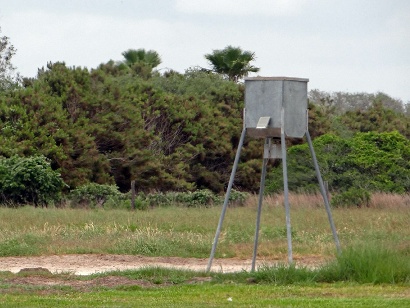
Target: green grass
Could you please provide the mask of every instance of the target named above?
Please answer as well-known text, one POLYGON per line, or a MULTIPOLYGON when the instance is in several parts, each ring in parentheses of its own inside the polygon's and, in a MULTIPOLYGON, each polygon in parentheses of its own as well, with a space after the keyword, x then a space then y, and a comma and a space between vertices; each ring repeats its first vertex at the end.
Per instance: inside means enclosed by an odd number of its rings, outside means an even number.
MULTIPOLYGON (((331 283, 322 282, 327 279, 322 275, 327 271, 326 267, 317 269, 299 269, 294 267, 278 266, 279 267, 263 268, 255 273, 245 272, 233 274, 212 273, 210 274, 160 268, 147 268, 139 270, 131 270, 92 275, 83 277, 62 274, 58 275, 42 274, 38 275, 40 282, 44 278, 59 278, 66 282, 78 280, 89 281, 108 276, 123 276, 129 279, 142 280, 153 283, 147 287, 120 285, 108 287, 102 286, 96 286, 85 289, 79 289, 75 287, 47 284, 36 286, 26 283, 12 284, 12 278, 19 277, 27 278, 27 274, 0 273, 0 300, 3 307, 223 307, 227 306, 244 307, 398 307, 410 307, 410 286, 409 281, 403 283, 375 284, 346 281, 338 281, 331 283), (213 280, 204 282, 195 278, 201 278, 208 276, 213 280)), ((356 254, 353 259, 361 258, 356 254)), ((351 253, 348 258, 352 259, 351 253)))
MULTIPOLYGON (((130 279, 139 279, 150 283, 151 287, 130 286, 96 287, 83 290, 61 285, 32 285, 28 283, 12 283, 13 278, 23 274, 0 273, 0 301, 2 307, 202 307, 330 307, 410 307, 410 217, 410 210, 407 206, 367 208, 335 209, 333 214, 343 251, 341 255, 335 257, 335 249, 326 214, 322 207, 293 205, 291 214, 294 255, 297 266, 278 265, 271 267, 261 267, 256 272, 224 273, 205 273, 155 268, 109 273, 82 277, 61 275, 65 279, 91 280, 106 276, 124 276, 130 279), (315 268, 298 267, 297 258, 305 255, 330 260, 326 265, 315 268), (211 277, 211 282, 189 282, 196 277, 211 277)), ((37 209, 29 207, 16 209, 0 208, 0 256, 15 256, 78 253, 106 253, 135 254, 151 256, 208 257, 221 208, 189 208, 171 207, 132 212, 123 210, 37 209)), ((217 251, 217 257, 251 258, 252 254, 256 212, 254 203, 246 207, 228 208, 217 251)), ((286 260, 286 237, 284 209, 272 202, 263 207, 258 258, 286 260)))
POLYGON ((363 245, 355 247, 351 247, 344 249, 341 255, 337 257, 337 260, 322 268, 322 272, 329 282, 337 280, 348 281, 353 281, 363 283, 371 283, 375 284, 390 283, 410 283, 410 255, 404 252, 398 252, 371 244, 369 245, 363 245))
MULTIPOLYGON (((220 214, 220 207, 206 208, 185 208, 177 207, 157 208, 145 211, 64 209, 37 209, 30 207, 16 209, 0 208, 0 256, 13 256, 78 253, 100 253, 133 254, 152 256, 208 257, 220 214)), ((406 207, 336 209, 332 211, 342 247, 372 243, 397 250, 410 252, 410 229, 407 224, 410 219, 410 209, 406 207)), ((325 210, 321 207, 293 205, 291 214, 294 256, 310 254, 325 257, 334 257, 335 248, 325 210)), ((229 257, 250 258, 252 254, 256 214, 256 209, 254 205, 244 207, 228 208, 215 257, 229 257)), ((286 260, 287 249, 284 210, 281 206, 269 204, 263 208, 258 254, 261 258, 286 260)))
POLYGON ((67 290, 61 290, 53 294, 48 294, 42 290, 1 294, 0 299, 3 307, 401 307, 409 307, 410 301, 407 286, 383 286, 377 287, 366 285, 344 284, 319 284, 306 286, 300 285, 281 286, 259 285, 214 284, 192 285, 181 285, 162 288, 140 289, 140 288, 117 290, 98 290, 86 293, 67 290))
MULTIPOLYGON (((211 274, 160 268, 147 268, 139 270, 131 270, 92 275, 83 277, 64 274, 56 275, 44 274, 36 275, 40 282, 45 278, 57 277, 66 282, 76 280, 91 281, 108 276, 121 276, 136 280, 143 280, 151 283, 149 287, 118 285, 109 287, 103 286, 93 286, 83 289, 55 284, 34 285, 20 281, 13 284, 11 279, 17 277, 34 278, 27 274, 0 273, 0 300, 3 307, 225 307, 229 306, 242 307, 399 307, 410 307, 410 272, 407 270, 407 278, 402 282, 397 281, 386 283, 359 283, 354 281, 358 276, 352 275, 349 279, 344 275, 336 275, 326 267, 311 269, 282 266, 262 268, 255 272, 245 272, 225 274, 221 273, 211 273, 211 274), (201 282, 203 277, 210 277, 211 281, 201 282), (333 283, 326 282, 330 276, 333 283)), ((349 253, 343 260, 360 258, 364 255, 349 253)), ((391 261, 391 254, 385 262, 391 261)), ((357 270, 368 271, 365 267, 357 270)), ((338 259, 336 263, 344 264, 338 259)))

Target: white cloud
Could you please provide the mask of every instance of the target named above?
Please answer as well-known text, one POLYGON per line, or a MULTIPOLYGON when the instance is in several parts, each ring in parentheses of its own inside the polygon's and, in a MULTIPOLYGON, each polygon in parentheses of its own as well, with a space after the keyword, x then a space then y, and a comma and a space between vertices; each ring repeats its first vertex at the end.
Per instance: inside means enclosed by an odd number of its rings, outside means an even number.
POLYGON ((205 14, 230 15, 238 16, 251 15, 278 16, 284 15, 287 16, 300 13, 307 2, 307 0, 176 0, 176 8, 181 12, 186 13, 205 14))
MULTIPOLYGON (((7 25, 12 25, 12 23, 24 24, 24 27, 10 27, 6 34, 11 37, 14 45, 18 50, 13 62, 24 76, 34 76, 39 68, 46 65, 48 61, 65 61, 67 65, 84 66, 92 68, 111 59, 116 60, 121 60, 121 53, 130 48, 137 48, 153 49, 164 55, 169 56, 171 50, 175 49, 177 43, 180 39, 179 34, 187 27, 178 23, 171 25, 167 22, 154 19, 117 19, 102 15, 92 15, 84 13, 57 14, 51 14, 41 11, 32 11, 28 13, 17 13, 4 19, 7 25)), ((172 63, 167 65, 172 67, 172 63)))
POLYGON ((159 68, 169 68, 182 72, 189 67, 198 65, 208 67, 204 55, 218 49, 231 45, 255 52, 257 58, 254 65, 261 68, 260 75, 271 76, 285 75, 310 78, 309 87, 330 91, 382 91, 406 101, 410 101, 409 80, 410 21, 410 10, 379 3, 372 12, 364 2, 347 1, 342 4, 327 1, 229 0, 175 0, 173 8, 162 6, 157 15, 150 6, 133 8, 124 5, 115 14, 109 8, 104 9, 102 3, 99 12, 80 6, 70 10, 61 8, 51 10, 47 5, 39 5, 34 8, 16 9, 0 12, 0 22, 3 35, 9 36, 13 45, 18 49, 12 63, 22 75, 30 77, 35 75, 39 67, 45 66, 48 61, 64 61, 70 66, 84 66, 94 68, 110 59, 121 60, 121 53, 130 48, 141 48, 157 50, 163 61, 159 68), (361 9, 356 8, 361 3, 361 9))

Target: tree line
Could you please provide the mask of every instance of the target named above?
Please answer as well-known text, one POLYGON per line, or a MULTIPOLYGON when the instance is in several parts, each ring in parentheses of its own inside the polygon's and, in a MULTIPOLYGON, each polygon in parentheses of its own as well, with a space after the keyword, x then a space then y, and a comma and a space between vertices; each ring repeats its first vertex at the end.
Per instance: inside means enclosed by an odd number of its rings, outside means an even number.
MULTIPOLYGON (((39 156, 49 164, 48 175, 58 173, 61 180, 53 182, 57 195, 67 193, 89 183, 117 186, 121 192, 129 191, 131 181, 135 181, 137 190, 143 192, 190 191, 208 189, 216 193, 223 192, 228 181, 242 127, 242 112, 244 105, 244 87, 240 80, 248 73, 258 70, 250 64, 255 54, 231 46, 204 56, 216 56, 215 64, 210 60, 211 69, 191 68, 182 73, 170 70, 161 73, 154 68, 162 61, 155 51, 131 49, 123 53, 124 61, 108 61, 93 69, 66 66, 63 62, 51 63, 39 70, 36 77, 21 79, 20 85, 0 90, 0 162, 0 186, 3 198, 12 195, 6 190, 15 185, 26 188, 29 184, 14 183, 10 177, 6 179, 7 169, 20 170, 15 165, 19 158, 31 158, 29 165, 36 161, 47 170, 39 156), (215 66, 220 64, 226 69, 218 71, 215 66)), ((339 93, 337 103, 333 95, 316 90, 309 93, 309 129, 313 138, 317 138, 319 158, 329 170, 323 175, 331 177, 331 189, 344 191, 359 183, 363 183, 381 172, 400 173, 397 177, 380 175, 380 184, 365 186, 370 189, 404 193, 409 191, 409 156, 410 121, 404 105, 383 93, 358 95, 369 100, 364 108, 361 100, 353 100, 351 94, 339 93), (353 162, 343 161, 343 172, 329 167, 329 162, 340 156, 343 149, 353 154, 344 158, 357 160, 353 162), (379 156, 368 156, 378 152, 371 147, 381 143, 386 155, 375 169, 364 159, 377 160, 379 156), (369 149, 360 161, 354 154, 356 138, 369 149), (356 179, 343 180, 350 171, 359 175, 356 179), (361 137, 360 133, 372 133, 371 137, 361 137), (389 168, 379 164, 394 164, 398 166, 389 168), (385 146, 383 141, 393 146, 385 146)), ((263 141, 246 137, 235 181, 235 189, 256 193, 259 187, 263 141)), ((303 140, 289 140, 290 170, 296 166, 309 166, 298 153, 293 161, 292 155, 304 147, 303 140)), ((276 174, 280 168, 280 161, 272 161, 267 185, 272 192, 278 190, 276 174)), ((308 172, 295 172, 295 189, 310 190, 311 181, 306 179, 308 172)))

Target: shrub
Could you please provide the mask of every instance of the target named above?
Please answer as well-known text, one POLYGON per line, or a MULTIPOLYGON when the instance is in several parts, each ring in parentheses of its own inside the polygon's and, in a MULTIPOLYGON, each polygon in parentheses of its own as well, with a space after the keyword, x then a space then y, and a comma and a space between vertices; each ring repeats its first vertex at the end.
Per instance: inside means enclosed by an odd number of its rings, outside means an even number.
MULTIPOLYGON (((175 201, 184 205, 188 207, 207 206, 211 206, 215 204, 222 204, 223 198, 213 193, 212 191, 204 189, 205 190, 199 190, 192 192, 184 193, 180 193, 176 195, 175 201)), ((245 192, 235 191, 237 190, 232 189, 229 198, 229 202, 234 205, 243 205, 245 201, 249 194, 245 192)))
POLYGON ((186 200, 186 206, 190 207, 205 206, 210 206, 214 204, 214 203, 217 199, 216 195, 211 191, 206 189, 202 190, 197 190, 191 193, 186 194, 187 199, 186 200))
POLYGON ((59 172, 52 170, 49 160, 43 156, 22 157, 16 156, 11 156, 13 157, 0 159, 0 198, 2 202, 22 204, 28 203, 36 206, 41 205, 46 205, 52 202, 58 201, 61 197, 62 189, 67 186, 62 179, 59 172))
MULTIPOLYGON (((148 209, 149 205, 149 203, 144 195, 142 193, 137 195, 136 194, 135 203, 135 208, 140 210, 144 210, 148 209)), ((130 201, 130 207, 128 208, 131 208, 131 203, 130 201)))
POLYGON ((148 205, 153 207, 154 206, 169 206, 173 204, 175 200, 175 195, 178 193, 167 193, 165 194, 161 192, 155 192, 157 193, 153 193, 147 194, 145 198, 148 205))
POLYGON ((347 190, 334 196, 332 200, 332 205, 335 207, 344 207, 357 206, 355 207, 369 206, 370 199, 371 195, 367 190, 359 188, 351 188, 347 190))
POLYGON ((71 205, 75 207, 103 207, 110 200, 110 207, 114 207, 113 204, 117 204, 126 199, 126 196, 121 193, 115 185, 111 185, 92 183, 87 184, 72 190, 69 197, 71 201, 71 205))
POLYGON ((210 190, 205 189, 203 190, 197 190, 193 192, 169 192, 164 194, 159 192, 154 194, 149 194, 147 197, 151 206, 164 206, 177 205, 177 204, 189 207, 205 206, 209 206, 214 204, 219 198, 210 190))
POLYGON ((232 189, 230 194, 229 201, 232 205, 237 205, 241 206, 244 205, 245 202, 248 197, 249 197, 249 193, 245 192, 243 192, 232 189))
MULTIPOLYGON (((164 193, 160 192, 152 193, 146 195, 145 200, 150 206, 166 206, 179 205, 189 207, 212 206, 216 204, 222 204, 223 198, 209 190, 205 189, 201 190, 197 190, 192 192, 170 192, 164 193)), ((234 205, 243 205, 246 199, 249 195, 248 193, 244 192, 237 191, 232 189, 229 200, 230 203, 234 205)))
MULTIPOLYGON (((389 132, 381 133, 369 132, 367 133, 357 133, 353 137, 343 138, 330 134, 323 135, 313 140, 314 147, 323 178, 328 182, 330 191, 348 191, 352 187, 360 187, 372 192, 406 193, 410 188, 410 140, 396 132, 389 132)), ((304 143, 290 147, 288 151, 288 183, 290 191, 316 192, 319 188, 308 145, 304 143)), ((267 174, 266 193, 276 193, 283 191, 283 183, 282 168, 279 166, 267 174)))

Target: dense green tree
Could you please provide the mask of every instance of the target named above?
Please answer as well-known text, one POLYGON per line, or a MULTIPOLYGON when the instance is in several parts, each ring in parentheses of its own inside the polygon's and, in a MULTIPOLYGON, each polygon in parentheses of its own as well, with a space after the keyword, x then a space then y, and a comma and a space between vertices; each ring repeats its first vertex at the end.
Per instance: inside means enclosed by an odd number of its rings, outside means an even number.
POLYGON ((212 70, 217 73, 226 76, 229 80, 237 82, 240 79, 247 76, 251 72, 258 72, 259 68, 253 66, 249 63, 255 60, 255 53, 248 51, 244 51, 239 47, 228 46, 221 50, 213 50, 213 52, 204 56, 209 62, 212 67, 212 70))
MULTIPOLYGON (((0 97, 0 122, 4 133, 0 141, 0 154, 7 157, 17 154, 26 156, 42 154, 51 160, 53 169, 60 169, 63 179, 72 189, 87 183, 111 184, 115 182, 122 191, 128 191, 131 180, 135 180, 139 190, 191 190, 197 188, 208 188, 218 192, 223 190, 228 180, 242 125, 243 86, 224 79, 217 75, 191 70, 184 74, 156 75, 147 80, 136 74, 123 73, 110 64, 101 66, 91 72, 82 68, 67 68, 64 63, 49 63, 46 69, 40 70, 37 78, 27 83, 25 88, 0 97)), ((237 186, 249 189, 256 189, 257 180, 249 182, 245 175, 236 180, 237 186)), ((260 155, 259 151, 244 151, 242 167, 246 168, 248 159, 260 155)), ((255 141, 250 140, 246 144, 250 150, 255 141)))
POLYGON ((39 72, 38 79, 34 80, 32 85, 24 89, 10 93, 2 99, 0 114, 1 125, 8 128, 7 134, 3 134, 0 140, 1 146, 1 154, 7 157, 16 154, 27 156, 42 154, 51 160, 53 169, 60 169, 64 180, 73 187, 91 180, 98 181, 108 181, 109 164, 99 152, 95 139, 89 131, 94 126, 89 116, 90 109, 87 105, 92 102, 86 101, 83 95, 91 90, 91 81, 87 70, 79 68, 68 70, 63 63, 48 64, 48 70, 39 72))
POLYGON ((350 138, 357 132, 368 132, 372 131, 381 132, 392 131, 396 130, 410 139, 410 119, 405 110, 406 106, 402 104, 401 100, 396 100, 381 92, 375 94, 361 93, 352 93, 336 92, 331 94, 316 90, 309 91, 309 126, 312 137, 319 136, 326 133, 332 133, 342 137, 350 138))
MULTIPOLYGON (((403 193, 410 191, 410 140, 396 131, 380 133, 373 132, 363 133, 358 133, 351 138, 342 138, 332 134, 326 134, 317 138, 313 142, 316 153, 324 180, 328 181, 330 190, 335 191, 346 191, 352 188, 360 188, 366 191, 377 191, 403 193)), ((291 147, 288 151, 288 164, 289 188, 294 191, 318 191, 318 185, 307 143, 291 147)), ((283 190, 282 169, 278 167, 271 172, 267 181, 267 192, 275 192, 283 190)))
POLYGON ((321 135, 331 132, 332 125, 332 121, 334 118, 328 110, 317 104, 309 103, 308 106, 308 126, 311 137, 315 138, 321 135))
POLYGON ((393 98, 382 92, 374 93, 363 93, 365 92, 358 93, 336 92, 331 93, 314 89, 308 92, 310 102, 317 104, 322 110, 326 110, 334 116, 344 114, 345 112, 359 110, 368 110, 375 102, 381 104, 384 108, 392 110, 399 113, 403 113, 405 110, 405 106, 401 100, 393 98))
MULTIPOLYGON (((178 157, 187 157, 185 161, 181 166, 190 166, 186 169, 191 176, 197 188, 208 188, 218 192, 222 191, 228 182, 232 164, 238 143, 242 127, 243 95, 243 85, 237 84, 222 77, 199 69, 189 69, 183 75, 172 71, 161 76, 153 77, 152 81, 158 90, 165 91, 176 98, 183 99, 183 104, 168 104, 165 111, 160 114, 166 115, 169 111, 174 115, 162 117, 160 123, 165 123, 176 116, 182 121, 178 124, 182 134, 176 134, 180 137, 185 136, 178 150, 178 157)), ((250 160, 256 157, 261 158, 261 140, 246 139, 245 144, 247 150, 244 149, 235 183, 238 188, 255 191, 258 189, 258 180, 249 181, 249 176, 242 169, 247 169, 249 164, 254 167, 250 160)), ((260 165, 252 172, 259 174, 260 165)), ((171 138, 171 140, 182 140, 171 138)))
MULTIPOLYGON (((24 87, 11 91, 0 92, 0 155, 9 158, 14 156, 27 157, 42 155, 49 159, 52 169, 61 173, 62 179, 73 189, 91 183, 106 185, 116 184, 122 192, 129 191, 131 180, 135 180, 138 191, 182 191, 198 189, 210 189, 216 192, 222 192, 228 182, 243 124, 244 84, 234 82, 225 76, 196 68, 190 69, 183 73, 169 71, 162 74, 155 72, 148 65, 149 75, 137 70, 138 62, 124 69, 112 60, 92 70, 79 67, 68 67, 63 63, 48 63, 46 68, 40 69, 36 78, 24 81, 24 87)), ((408 186, 407 165, 393 149, 398 148, 407 160, 408 144, 400 139, 409 136, 409 121, 406 115, 386 107, 378 100, 362 110, 339 112, 331 100, 326 99, 318 103, 311 100, 309 107, 309 129, 317 147, 317 152, 324 175, 335 191, 367 183, 373 165, 367 166, 361 161, 373 151, 385 162, 376 162, 377 172, 371 175, 376 180, 370 183, 369 189, 383 189, 400 192, 408 186), (385 151, 374 148, 371 144, 386 143, 389 138, 394 146, 385 151), (355 132, 368 132, 363 142, 355 132), (385 164, 389 159, 397 164, 388 169, 385 164), (393 135, 379 136, 387 130, 393 135), (361 155, 359 149, 367 149, 366 154, 361 155)), ((235 181, 235 188, 250 191, 258 191, 263 151, 263 140, 246 137, 235 181)), ((290 185, 293 189, 315 190, 317 186, 306 143, 288 148, 291 165, 289 173, 290 185)), ((280 190, 281 177, 274 179, 282 171, 275 167, 269 177, 269 191, 280 190)), ((303 139, 289 140, 288 145, 300 144, 303 139)), ((270 161, 270 166, 277 167, 281 161, 270 161)))
MULTIPOLYGON (((10 42, 9 37, 5 36, 0 36, 0 91, 14 87, 18 84, 19 76, 15 74, 15 67, 13 66, 11 61, 16 52, 16 50, 10 42)), ((1 27, 0 29, 0 35, 1 33, 1 27)))
POLYGON ((384 107, 381 101, 375 100, 370 107, 365 110, 357 109, 358 110, 348 111, 339 117, 342 124, 351 131, 368 132, 390 132, 396 130, 408 138, 410 138, 410 117, 403 113, 395 111, 389 108, 384 107))

